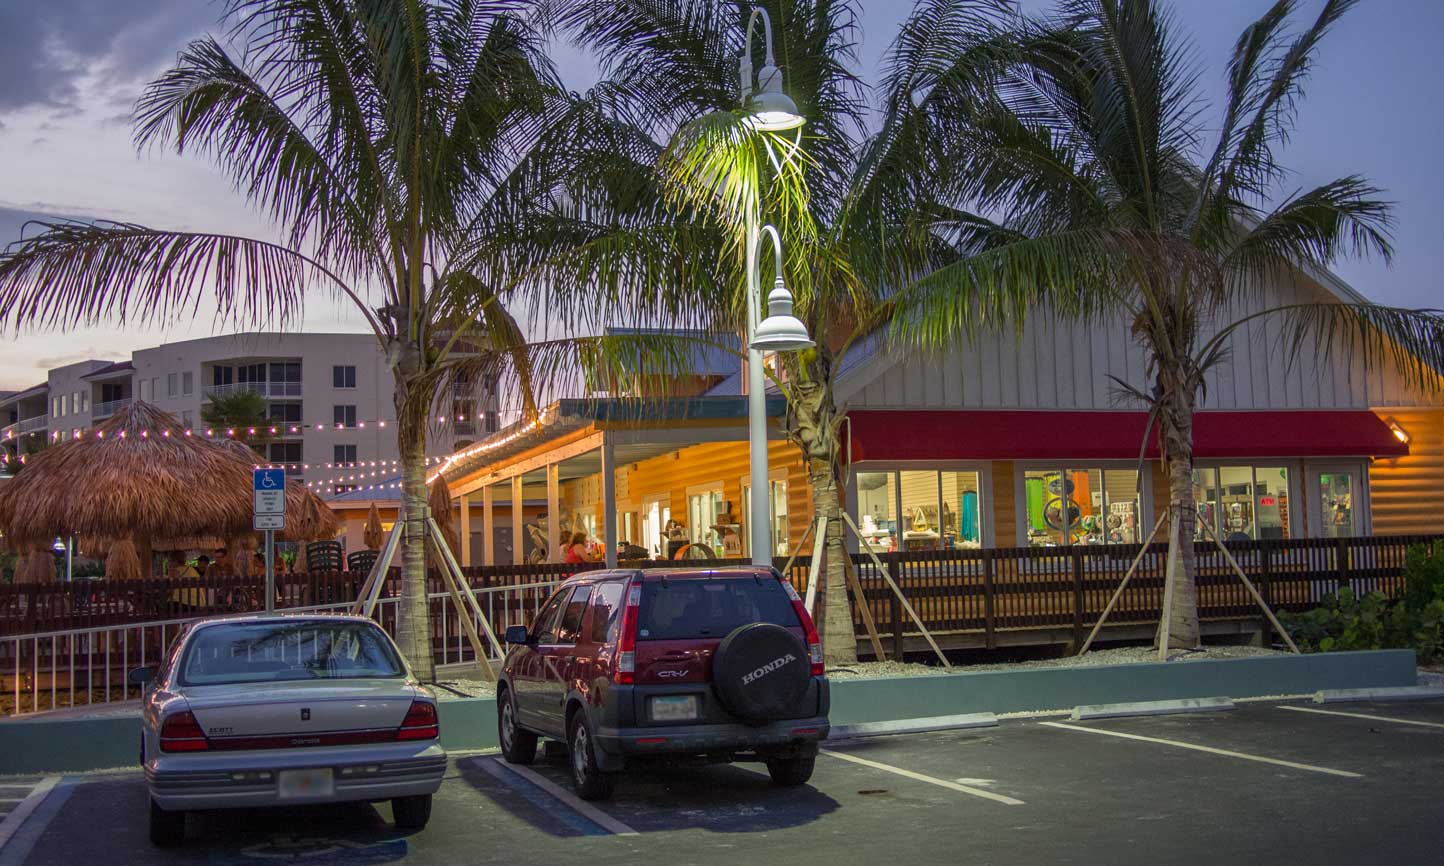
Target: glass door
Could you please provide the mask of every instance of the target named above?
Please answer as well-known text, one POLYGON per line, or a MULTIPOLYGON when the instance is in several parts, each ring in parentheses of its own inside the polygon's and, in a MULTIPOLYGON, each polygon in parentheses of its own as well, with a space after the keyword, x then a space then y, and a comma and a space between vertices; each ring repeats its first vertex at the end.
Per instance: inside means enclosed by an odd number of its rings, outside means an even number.
POLYGON ((1318 537, 1333 538, 1361 535, 1365 533, 1365 495, 1363 487, 1363 473, 1358 465, 1313 466, 1310 473, 1311 521, 1318 537))

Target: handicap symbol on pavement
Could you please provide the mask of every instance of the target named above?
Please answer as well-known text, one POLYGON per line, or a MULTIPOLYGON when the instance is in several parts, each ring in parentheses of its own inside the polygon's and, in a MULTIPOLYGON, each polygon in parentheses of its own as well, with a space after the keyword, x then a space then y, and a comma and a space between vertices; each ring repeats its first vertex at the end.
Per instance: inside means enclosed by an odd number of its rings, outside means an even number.
POLYGON ((316 837, 295 837, 281 833, 261 843, 249 845, 237 851, 227 852, 213 851, 209 862, 215 866, 238 866, 242 864, 273 863, 302 864, 306 866, 363 866, 396 862, 404 859, 408 852, 406 839, 397 839, 374 843, 366 843, 343 839, 316 837))

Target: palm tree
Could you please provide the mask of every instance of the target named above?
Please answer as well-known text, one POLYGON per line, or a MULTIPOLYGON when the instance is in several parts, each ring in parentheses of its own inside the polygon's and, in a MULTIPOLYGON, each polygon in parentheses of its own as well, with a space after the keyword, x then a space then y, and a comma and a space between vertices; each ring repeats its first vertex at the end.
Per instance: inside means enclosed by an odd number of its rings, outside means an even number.
POLYGON ((927 119, 913 107, 912 92, 934 58, 934 30, 954 38, 949 47, 985 37, 999 3, 921 4, 905 24, 886 59, 886 75, 872 103, 883 118, 881 131, 868 133, 869 89, 852 66, 857 9, 850 0, 770 0, 756 4, 769 12, 786 91, 807 119, 801 133, 753 133, 738 108, 738 70, 748 9, 678 0, 642 3, 556 0, 548 6, 553 24, 600 56, 620 113, 642 134, 659 143, 658 180, 679 211, 721 232, 694 239, 722 261, 719 292, 729 298, 733 325, 741 321, 746 211, 756 207, 784 236, 787 279, 797 298, 797 313, 818 341, 814 349, 784 357, 785 374, 774 382, 789 402, 788 433, 807 461, 814 514, 827 517, 821 631, 829 664, 856 660, 856 644, 845 570, 850 567, 842 520, 845 473, 841 430, 846 414, 834 394, 845 357, 894 316, 896 287, 954 258, 956 253, 926 231, 940 206, 928 178, 939 169, 927 119))
POLYGON ((252 390, 240 390, 224 395, 207 397, 200 410, 201 420, 211 428, 223 431, 232 430, 258 454, 265 455, 265 447, 271 439, 268 431, 267 402, 261 394, 252 390))
POLYGON ((656 201, 635 180, 646 175, 615 149, 590 162, 595 150, 563 143, 584 130, 596 107, 562 92, 520 5, 454 0, 226 0, 227 45, 209 36, 192 42, 136 103, 137 145, 198 153, 211 159, 284 235, 280 242, 198 230, 161 230, 134 224, 55 222, 0 256, 0 314, 17 327, 181 316, 208 298, 221 320, 245 323, 294 321, 304 298, 322 290, 350 300, 374 334, 392 371, 405 517, 398 643, 423 678, 433 674, 425 582, 426 444, 433 403, 454 382, 484 382, 506 373, 502 388, 534 415, 537 396, 560 381, 634 363, 658 363, 653 340, 563 338, 531 342, 503 302, 528 299, 535 309, 575 309, 559 320, 639 318, 677 313, 667 302, 682 256, 659 254, 634 269, 609 253, 608 233, 645 227, 656 201), (592 278, 581 284, 550 279, 584 266, 592 278))
POLYGON ((948 156, 934 182, 956 209, 933 226, 961 256, 903 289, 891 331, 914 346, 941 350, 983 324, 1012 324, 1041 306, 1058 315, 1097 319, 1122 311, 1148 359, 1150 383, 1121 383, 1121 395, 1149 406, 1170 488, 1169 605, 1159 629, 1169 648, 1197 646, 1199 635, 1194 577, 1193 420, 1210 374, 1227 362, 1230 339, 1247 322, 1268 321, 1291 362, 1299 353, 1353 353, 1369 364, 1389 363, 1416 387, 1435 388, 1444 365, 1444 323, 1437 311, 1395 309, 1358 301, 1323 300, 1262 309, 1266 286, 1348 255, 1390 257, 1390 206, 1367 180, 1354 174, 1276 199, 1287 174, 1279 161, 1322 38, 1355 2, 1329 0, 1307 26, 1294 27, 1295 1, 1279 0, 1239 36, 1227 66, 1227 98, 1216 140, 1206 145, 1195 71, 1189 67, 1189 50, 1155 0, 1065 0, 1057 17, 1013 21, 983 49, 970 39, 942 49, 928 82, 935 85, 916 101, 932 127, 931 138, 948 156))

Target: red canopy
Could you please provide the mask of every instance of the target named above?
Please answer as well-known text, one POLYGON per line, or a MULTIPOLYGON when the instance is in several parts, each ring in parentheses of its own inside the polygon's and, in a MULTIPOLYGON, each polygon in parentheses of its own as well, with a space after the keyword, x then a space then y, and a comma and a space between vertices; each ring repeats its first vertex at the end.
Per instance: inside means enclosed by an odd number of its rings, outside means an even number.
MULTIPOLYGON (((852 461, 1020 460, 1041 459, 1136 459, 1147 422, 1147 413, 1107 411, 908 411, 858 410, 849 412, 852 461)), ((1408 446, 1396 438, 1382 419, 1370 411, 1205 411, 1195 415, 1195 456, 1202 458, 1323 457, 1391 457, 1408 455, 1408 446)), ((1155 459, 1158 455, 1156 429, 1150 432, 1146 454, 1155 459)))

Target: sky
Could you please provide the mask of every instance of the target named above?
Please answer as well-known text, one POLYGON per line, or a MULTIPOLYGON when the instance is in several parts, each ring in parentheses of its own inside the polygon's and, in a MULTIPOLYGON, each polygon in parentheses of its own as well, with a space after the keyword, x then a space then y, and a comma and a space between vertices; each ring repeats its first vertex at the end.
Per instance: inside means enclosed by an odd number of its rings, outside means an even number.
MULTIPOLYGON (((26 220, 61 217, 126 221, 157 227, 275 236, 267 221, 249 209, 219 172, 200 159, 159 152, 138 153, 132 142, 129 112, 145 83, 166 68, 186 42, 216 28, 220 6, 206 0, 0 0, 0 217, 0 246, 20 237, 26 220)), ((1444 4, 1436 0, 1364 0, 1326 40, 1282 162, 1293 171, 1288 191, 1356 172, 1371 178, 1395 204, 1395 260, 1392 269, 1377 261, 1345 261, 1335 268, 1341 277, 1374 301, 1405 306, 1444 306, 1439 275, 1444 266, 1444 174, 1437 166, 1444 123, 1444 53, 1437 49, 1444 31, 1444 4)), ((0 389, 19 389, 44 380, 46 369, 90 358, 121 359, 137 348, 234 330, 204 313, 192 321, 163 325, 79 328, 61 334, 24 332, 0 336, 0 389)), ((1195 47, 1202 95, 1215 109, 1223 100, 1223 65, 1239 32, 1270 5, 1268 0, 1164 0, 1195 47)), ((857 67, 866 80, 875 81, 880 59, 912 4, 898 0, 858 0, 857 67)), ((315 331, 364 331, 364 323, 344 305, 324 295, 308 303, 300 328, 315 331)), ((596 62, 570 45, 558 44, 553 53, 567 87, 583 91, 597 78, 596 62)), ((1312 17, 1324 0, 1301 0, 1301 12, 1312 17)), ((1028 0, 1030 10, 1047 9, 1048 3, 1028 0)))

